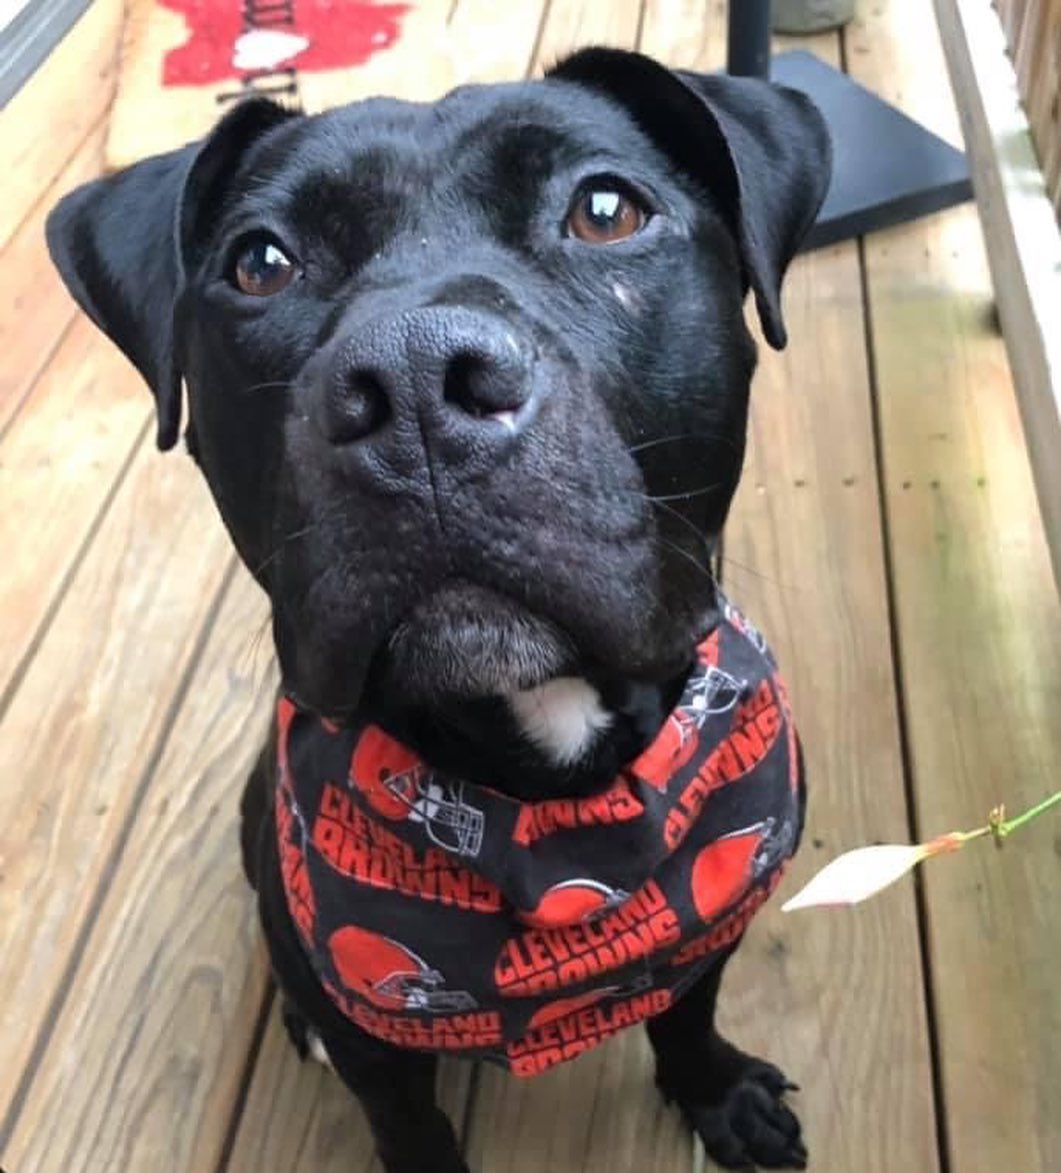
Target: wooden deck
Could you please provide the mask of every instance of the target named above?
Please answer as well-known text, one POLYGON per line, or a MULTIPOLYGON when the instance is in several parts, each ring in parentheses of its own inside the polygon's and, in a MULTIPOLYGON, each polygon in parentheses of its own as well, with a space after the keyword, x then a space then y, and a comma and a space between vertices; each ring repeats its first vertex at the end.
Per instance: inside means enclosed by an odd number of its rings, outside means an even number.
MULTIPOLYGON (((5 279, 0 308, 0 650, 0 1162, 8 1173, 351 1173, 378 1168, 358 1110, 337 1082, 313 1065, 300 1066, 282 1038, 250 899, 239 874, 234 826, 239 787, 262 735, 273 679, 263 601, 240 569, 188 458, 154 452, 150 400, 131 368, 75 310, 48 266, 41 237, 42 214, 58 194, 98 169, 113 75, 119 0, 98 0, 34 80, 0 115, 0 233, 5 279)), ((726 545, 727 588, 771 636, 787 670, 806 746, 812 790, 810 831, 787 892, 840 849, 976 825, 999 799, 1016 811, 1055 789, 1061 776, 1061 618, 1003 343, 993 328, 992 297, 976 209, 966 207, 800 259, 786 288, 790 349, 764 355, 755 387, 750 459, 726 545)), ((1000 853, 980 844, 856 911, 780 915, 778 900, 759 917, 725 987, 724 1019, 737 1041, 778 1061, 804 1088, 797 1098, 816 1173, 1057 1173, 1061 1168, 1061 821, 1036 822, 1000 853)), ((533 1083, 459 1066, 445 1068, 443 1093, 478 1173, 693 1173, 702 1163, 677 1119, 654 1095, 642 1032, 633 1032, 533 1083)), ((423 0, 410 18, 414 32, 373 63, 371 87, 424 97, 446 81, 498 79, 533 71, 580 42, 636 45, 676 65, 711 69, 722 62, 724 5, 713 0, 423 0)), ((925 0, 864 0, 857 24, 810 46, 953 141, 959 133, 945 68, 925 0)))

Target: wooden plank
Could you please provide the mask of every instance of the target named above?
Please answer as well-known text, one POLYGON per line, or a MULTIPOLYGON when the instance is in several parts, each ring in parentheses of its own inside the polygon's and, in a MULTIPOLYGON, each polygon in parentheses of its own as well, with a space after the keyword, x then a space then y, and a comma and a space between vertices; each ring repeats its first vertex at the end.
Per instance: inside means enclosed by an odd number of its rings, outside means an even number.
POLYGON ((70 160, 110 104, 114 91, 122 0, 95 0, 29 81, 0 112, 0 172, 4 177, 4 190, 0 205, 0 250, 5 245, 45 190, 70 160))
POLYGON ((753 392, 751 441, 746 473, 725 538, 723 576, 727 589, 770 638, 788 680, 806 757, 810 802, 805 844, 779 897, 758 916, 723 988, 722 1021, 738 1044, 776 1062, 804 1089, 796 1098, 814 1168, 829 1173, 937 1169, 936 1126, 915 903, 910 888, 893 892, 852 913, 781 914, 779 904, 831 858, 845 850, 875 841, 905 842, 909 836, 893 677, 865 356, 862 348, 857 256, 849 243, 799 259, 789 277, 785 301, 790 343, 785 355, 764 354, 753 392))
MULTIPOLYGON (((181 45, 188 35, 184 17, 152 0, 130 0, 123 36, 121 74, 107 142, 108 167, 121 167, 148 155, 173 148, 204 135, 230 103, 224 98, 240 91, 239 79, 231 78, 202 85, 164 85, 162 75, 165 53, 181 45)), ((420 0, 395 18, 381 8, 379 35, 386 39, 360 64, 317 72, 298 70, 298 57, 294 59, 297 99, 303 109, 311 113, 373 94, 400 93, 412 99, 431 99, 452 86, 461 74, 458 46, 450 53, 445 24, 454 0, 420 0)), ((312 38, 312 29, 299 27, 297 6, 295 10, 296 32, 305 32, 312 38)), ((322 32, 321 37, 336 36, 335 32, 322 32)))
POLYGON ((458 0, 447 24, 447 35, 451 53, 457 54, 463 74, 469 81, 481 83, 514 81, 523 74, 526 62, 538 40, 545 10, 544 0, 499 5, 495 0, 458 0))
MULTIPOLYGON (((308 73, 303 75, 300 82, 305 108, 312 111, 376 95, 400 96, 409 100, 425 101, 432 100, 467 78, 461 63, 462 44, 451 41, 447 34, 447 19, 454 7, 453 0, 419 0, 402 16, 399 40, 392 48, 371 57, 360 66, 346 74, 308 73)), ((531 7, 537 7, 537 0, 531 0, 531 7)))
POLYGON ((1043 9, 1037 72, 1033 77, 1031 89, 1026 99, 1026 106, 1033 136, 1051 200, 1055 203, 1061 177, 1061 0, 1050 0, 1049 5, 1043 9))
POLYGON ((473 1170, 488 1173, 675 1173, 695 1168, 696 1155, 692 1140, 677 1111, 665 1108, 653 1085, 651 1052, 643 1030, 629 1030, 591 1052, 527 1081, 491 1070, 483 1070, 474 1104, 468 1161, 473 1170))
POLYGON ((788 681, 805 752, 810 800, 805 842, 778 897, 757 917, 725 980, 721 1001, 723 1027, 738 1044, 777 1063, 804 1089, 795 1097, 813 1167, 821 1173, 938 1169, 938 1156, 922 970, 915 902, 910 887, 894 891, 855 911, 783 914, 779 905, 833 856, 865 843, 909 841, 890 639, 857 261, 854 244, 845 244, 798 259, 789 276, 785 298, 790 343, 783 356, 764 352, 753 390, 749 458, 725 538, 722 578, 728 591, 769 637, 788 681))
POLYGON ((1023 0, 994 0, 994 5, 999 14, 1007 39, 1007 43, 1011 48, 1015 40, 1015 33, 1019 26, 1020 15, 1023 9, 1023 0))
MULTIPOLYGON (((132 830, 84 948, 82 959, 6 1151, 12 1167, 23 1173, 117 1169, 195 1173, 216 1169, 223 1151, 232 1105, 240 1091, 249 1044, 263 1009, 268 979, 254 899, 240 868, 236 822, 240 786, 260 747, 275 691, 275 674, 268 648, 251 649, 269 614, 261 592, 243 572, 227 588, 185 698, 171 725, 152 730, 166 747, 144 790, 132 830)), ((138 622, 138 638, 164 637, 167 616, 156 613, 153 626, 138 622)), ((215 546, 211 565, 218 570, 227 564, 215 546)), ((190 598, 192 582, 179 584, 190 598)))
POLYGON ((1061 586, 1061 318, 1061 235, 1036 156, 997 19, 986 0, 934 0, 951 81, 962 96, 959 111, 984 231, 997 303, 1017 392, 1026 440, 1057 583, 1061 586))
POLYGON ((0 370, 0 436, 54 353, 77 310, 49 258, 44 239, 44 219, 61 195, 96 176, 101 168, 104 124, 102 119, 92 128, 68 165, 45 192, 0 253, 7 276, 0 306, 0 352, 5 358, 0 370))
MULTIPOLYGON (((988 323, 993 295, 976 208, 966 207, 869 239, 866 252, 906 720, 918 818, 923 835, 979 823, 999 800, 1015 812, 1056 789, 1061 771, 1061 618, 1004 348, 988 323)), ((1061 1169, 1061 1120, 1056 1109, 1061 1077, 1061 982, 1061 939, 1056 930, 1061 861, 1056 817, 1030 827, 1006 851, 972 850, 925 871, 924 880, 951 1169, 982 1173, 1002 1167, 1037 1173, 1061 1169)), ((957 124, 953 104, 939 100, 942 52, 917 0, 894 0, 866 16, 852 61, 860 81, 945 132, 957 124)), ((961 107, 973 101, 959 75, 961 107)), ((983 208, 989 238, 996 207, 983 208)))
MULTIPOLYGON (((879 839, 904 841, 908 831, 898 730, 857 248, 849 242, 801 257, 786 280, 784 301, 790 344, 781 355, 760 346, 760 367, 753 385, 748 463, 725 538, 723 574, 727 589, 769 636, 789 682, 806 755, 811 804, 805 842, 780 897, 792 892, 830 857, 849 847, 879 839)), ((761 912, 728 973, 720 1002, 722 1026, 739 1044, 780 1064, 804 1089, 794 1100, 804 1125, 813 1168, 823 1173, 938 1169, 938 1157, 916 915, 911 891, 898 890, 849 915, 782 915, 778 898, 761 912)), ((644 45, 674 63, 706 70, 722 63, 722 44, 707 52, 692 3, 684 6, 688 40, 683 42, 672 3, 650 3, 644 45)), ((778 45, 809 47, 837 65, 837 37, 825 36, 778 45)))
POLYGON ((608 4, 597 4, 575 0, 554 0, 548 11, 536 57, 535 72, 541 74, 578 48, 595 45, 630 47, 635 45, 645 0, 615 0, 608 4))
POLYGON ((0 464, 4 480, 4 508, 0 513, 0 543, 6 552, 5 572, 0 582, 0 697, 10 687, 81 554, 83 544, 140 438, 144 437, 152 411, 150 398, 129 364, 86 318, 79 318, 68 332, 32 392, 31 398, 0 443, 0 464))
MULTIPOLYGON (((228 555, 228 539, 189 459, 157 457, 147 438, 0 723, 0 796, 6 816, 0 838, 0 1039, 0 1122, 5 1116, 41 1031, 49 1029, 69 981, 68 968, 80 955, 79 935, 91 922, 97 898, 139 800, 140 781, 151 754, 168 725, 170 710, 195 651, 196 634, 210 611, 228 555)), ((44 530, 44 519, 27 511, 27 528, 44 530)), ((86 486, 92 482, 90 463, 84 470, 86 486)))
POLYGON ((1016 44, 1011 54, 1021 91, 1027 98, 1034 72, 1034 62, 1040 42, 1038 34, 1041 14, 1041 0, 1029 0, 1026 9, 1022 16, 1020 29, 1016 44))
POLYGON ((1061 112, 1058 107, 1061 96, 1061 0, 1029 0, 1012 11, 1007 4, 997 5, 1010 57, 1013 62, 1018 85, 1050 196, 1056 202, 1056 181, 1061 170, 1061 112))

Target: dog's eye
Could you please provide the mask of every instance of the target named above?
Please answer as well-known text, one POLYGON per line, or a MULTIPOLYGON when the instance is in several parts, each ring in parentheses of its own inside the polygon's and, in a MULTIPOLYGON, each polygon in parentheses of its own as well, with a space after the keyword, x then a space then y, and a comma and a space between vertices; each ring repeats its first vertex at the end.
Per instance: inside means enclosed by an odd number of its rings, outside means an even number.
POLYGON ((263 235, 248 240, 240 249, 236 256, 232 272, 234 283, 243 293, 257 297, 266 297, 274 295, 286 288, 296 274, 295 264, 278 243, 270 236, 263 235))
POLYGON ((578 195, 568 215, 566 225, 568 234, 590 244, 611 244, 628 238, 641 230, 648 219, 645 209, 627 194, 615 187, 602 184, 584 190, 578 195))

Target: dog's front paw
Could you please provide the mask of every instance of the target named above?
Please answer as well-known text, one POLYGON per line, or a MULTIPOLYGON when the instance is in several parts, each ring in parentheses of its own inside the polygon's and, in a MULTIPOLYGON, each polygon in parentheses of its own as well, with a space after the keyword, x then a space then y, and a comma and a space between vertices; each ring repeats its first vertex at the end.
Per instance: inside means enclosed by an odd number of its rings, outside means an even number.
POLYGON ((779 1069, 768 1063, 745 1056, 746 1061, 731 1083, 709 1102, 690 1101, 679 1095, 675 1098, 687 1122, 700 1138, 708 1155, 719 1165, 730 1169, 775 1168, 806 1168, 807 1152, 802 1140, 799 1120, 784 1101, 785 1092, 797 1089, 779 1069))

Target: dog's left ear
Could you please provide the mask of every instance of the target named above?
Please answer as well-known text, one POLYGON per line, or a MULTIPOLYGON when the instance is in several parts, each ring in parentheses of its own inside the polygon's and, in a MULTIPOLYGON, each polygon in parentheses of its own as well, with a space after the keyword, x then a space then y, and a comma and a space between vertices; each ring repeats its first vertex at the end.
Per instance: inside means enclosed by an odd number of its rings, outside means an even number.
POLYGON ((47 218, 46 235, 51 257, 76 302, 134 364, 155 396, 158 422, 157 441, 161 450, 172 448, 178 438, 181 414, 181 372, 175 349, 174 311, 184 280, 184 264, 198 224, 210 210, 216 211, 218 201, 241 153, 267 130, 295 115, 262 98, 242 102, 222 120, 206 140, 149 159, 73 190, 60 201, 47 218))
POLYGON ((812 224, 828 188, 831 171, 831 146, 823 117, 806 96, 793 90, 754 79, 671 71, 640 53, 593 47, 576 53, 556 66, 548 76, 587 86, 617 101, 664 152, 715 197, 737 240, 748 284, 752 287, 765 337, 774 348, 781 349, 787 341, 781 307, 781 284, 786 268, 812 224))

